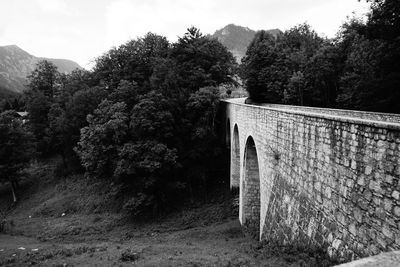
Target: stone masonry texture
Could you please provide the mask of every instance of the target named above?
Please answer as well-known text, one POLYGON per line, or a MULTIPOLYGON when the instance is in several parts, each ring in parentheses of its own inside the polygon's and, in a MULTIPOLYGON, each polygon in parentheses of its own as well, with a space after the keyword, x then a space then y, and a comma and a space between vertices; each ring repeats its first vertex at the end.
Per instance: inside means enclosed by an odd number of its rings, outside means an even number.
POLYGON ((348 260, 377 254, 383 251, 400 250, 400 122, 399 115, 364 112, 287 106, 281 105, 252 105, 244 104, 244 99, 231 99, 220 103, 225 110, 228 126, 231 151, 231 187, 240 186, 239 220, 243 223, 249 220, 258 220, 260 239, 271 239, 285 244, 298 242, 325 248, 331 256, 344 260, 348 260))

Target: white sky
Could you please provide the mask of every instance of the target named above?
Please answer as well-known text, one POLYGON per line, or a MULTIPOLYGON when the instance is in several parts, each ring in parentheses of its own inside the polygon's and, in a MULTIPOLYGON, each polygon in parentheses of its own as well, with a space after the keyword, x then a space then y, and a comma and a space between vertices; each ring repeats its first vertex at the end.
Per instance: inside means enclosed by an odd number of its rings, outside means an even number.
POLYGON ((142 36, 149 31, 165 36, 171 41, 176 41, 178 36, 182 36, 190 25, 198 27, 204 33, 212 33, 230 23, 248 27, 255 30, 278 28, 282 30, 286 30, 299 23, 307 22, 319 33, 329 37, 333 37, 347 16, 351 16, 354 11, 358 15, 366 14, 367 10, 366 0, 300 0, 0 0, 0 45, 15 44, 35 56, 57 58, 64 58, 74 60, 84 67, 90 68, 92 59, 102 54, 113 46, 117 46, 130 39, 142 36))

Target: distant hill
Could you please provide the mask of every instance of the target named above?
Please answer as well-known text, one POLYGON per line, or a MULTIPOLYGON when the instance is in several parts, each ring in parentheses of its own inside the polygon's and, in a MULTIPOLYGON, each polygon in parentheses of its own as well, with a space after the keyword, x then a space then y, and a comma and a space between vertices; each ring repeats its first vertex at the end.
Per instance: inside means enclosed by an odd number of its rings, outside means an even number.
POLYGON ((10 94, 6 91, 21 93, 24 89, 25 91, 27 82, 26 78, 34 69, 37 62, 44 59, 53 62, 61 73, 68 73, 77 68, 83 68, 73 61, 65 59, 60 59, 40 58, 32 55, 15 45, 9 45, 7 46, 0 46, 0 97, 4 94, 10 94))
MULTIPOLYGON (((211 37, 216 38, 233 54, 238 62, 244 57, 248 46, 254 37, 257 32, 247 27, 238 26, 233 24, 230 24, 215 32, 211 37)), ((276 37, 283 32, 278 29, 265 30, 276 37)))

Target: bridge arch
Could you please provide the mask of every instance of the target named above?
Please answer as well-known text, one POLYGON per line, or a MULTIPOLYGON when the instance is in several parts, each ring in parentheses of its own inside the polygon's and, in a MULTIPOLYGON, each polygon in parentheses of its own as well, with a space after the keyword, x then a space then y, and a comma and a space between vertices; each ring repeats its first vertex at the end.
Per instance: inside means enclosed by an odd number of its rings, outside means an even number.
POLYGON ((231 149, 231 163, 230 167, 231 175, 230 183, 231 189, 238 188, 239 188, 240 182, 240 145, 239 132, 237 124, 234 125, 232 144, 231 149))
POLYGON ((243 172, 240 191, 240 198, 242 210, 241 213, 241 220, 242 224, 246 226, 259 235, 260 231, 260 177, 259 164, 256 146, 253 138, 250 135, 247 139, 244 152, 243 165, 243 172))

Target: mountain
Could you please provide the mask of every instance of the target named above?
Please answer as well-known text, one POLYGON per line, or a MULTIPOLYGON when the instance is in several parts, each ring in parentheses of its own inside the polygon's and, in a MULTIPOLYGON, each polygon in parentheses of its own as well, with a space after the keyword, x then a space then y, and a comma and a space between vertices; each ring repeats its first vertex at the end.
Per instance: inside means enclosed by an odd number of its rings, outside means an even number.
POLYGON ((0 95, 9 93, 8 91, 20 93, 26 89, 27 77, 34 69, 36 64, 41 60, 47 60, 53 63, 58 67, 58 71, 62 73, 68 73, 77 68, 82 68, 74 61, 63 59, 56 59, 35 57, 22 49, 15 45, 9 45, 7 46, 0 46, 0 95))
MULTIPOLYGON (((230 24, 215 32, 211 37, 216 38, 231 52, 239 63, 245 55, 248 46, 253 39, 256 33, 257 32, 247 27, 238 26, 233 24, 230 24)), ((278 29, 265 30, 265 31, 276 37, 283 33, 278 29)))

